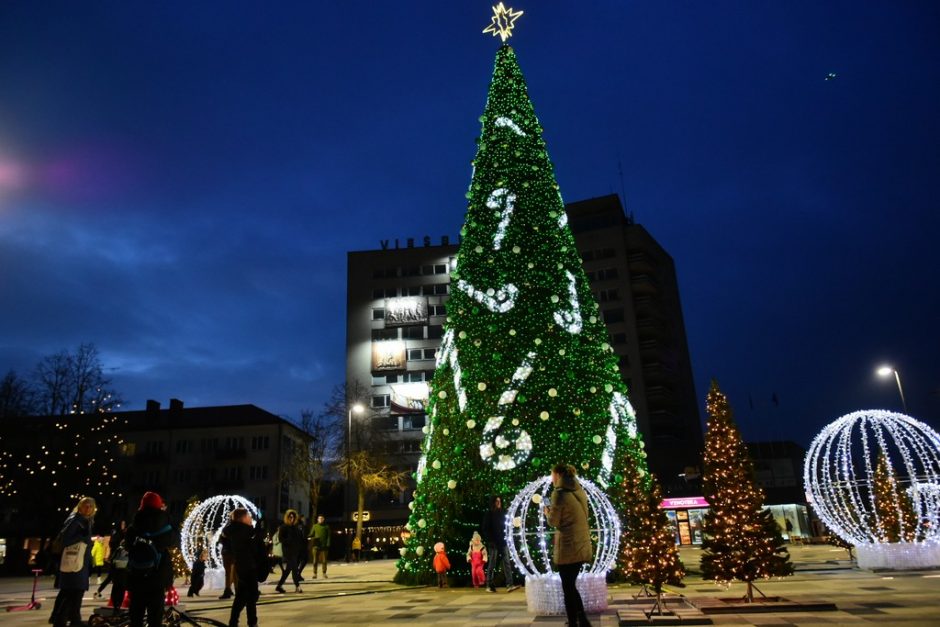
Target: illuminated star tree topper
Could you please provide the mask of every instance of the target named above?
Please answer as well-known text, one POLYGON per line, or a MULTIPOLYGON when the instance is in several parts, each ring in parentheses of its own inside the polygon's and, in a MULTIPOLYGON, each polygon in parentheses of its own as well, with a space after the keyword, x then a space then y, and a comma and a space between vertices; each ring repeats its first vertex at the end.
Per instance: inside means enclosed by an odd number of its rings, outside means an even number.
POLYGON ((512 31, 516 19, 523 15, 523 11, 515 11, 511 8, 506 8, 502 2, 497 5, 492 7, 494 14, 491 19, 491 23, 487 28, 483 30, 483 33, 492 33, 493 36, 499 36, 504 44, 508 38, 512 36, 512 31))

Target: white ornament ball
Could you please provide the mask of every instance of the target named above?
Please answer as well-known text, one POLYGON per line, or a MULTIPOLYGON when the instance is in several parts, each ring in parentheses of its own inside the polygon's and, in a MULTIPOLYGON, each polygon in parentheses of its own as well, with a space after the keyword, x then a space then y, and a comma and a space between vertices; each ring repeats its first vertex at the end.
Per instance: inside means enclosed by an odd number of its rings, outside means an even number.
POLYGON ((548 391, 548 395, 551 397, 557 397, 558 393, 556 388, 550 388, 548 391))
POLYGON ((512 421, 511 420, 513 426, 518 426, 520 423, 518 418, 513 418, 512 421))
POLYGON ((559 297, 556 295, 552 295, 550 299, 552 303, 558 303, 559 301, 559 297))
POLYGON ((508 333, 509 333, 510 336, 515 336, 517 332, 516 331, 515 329, 510 329, 508 333))
POLYGON ((418 527, 422 529, 424 529, 425 528, 427 524, 425 519, 419 519, 417 523, 418 527))
POLYGON ((597 322, 597 317, 592 315, 592 316, 589 317, 589 322, 592 323, 592 324, 597 322))
POLYGON ((443 390, 438 393, 438 397, 442 399, 443 399, 447 398, 447 394, 445 390, 444 392, 443 390))
POLYGON ((482 246, 479 245, 475 247, 474 250, 477 253, 481 253, 483 250, 482 246))
POLYGON ((607 393, 609 393, 613 391, 613 386, 610 384, 605 384, 604 388, 607 393))
POLYGON ((475 344, 473 345, 479 347, 481 344, 481 340, 479 339, 475 339, 473 343, 475 344))
POLYGON ((542 411, 540 414, 540 419, 544 421, 549 419, 550 415, 548 411, 542 411))
POLYGON ((597 388, 595 386, 591 386, 589 389, 589 390, 591 393, 595 393, 597 392, 597 388))
POLYGON ((559 262, 558 264, 557 262, 557 269, 563 269, 564 267, 563 263, 559 262))
POLYGON ((402 548, 399 548, 399 553, 401 557, 404 557, 407 551, 408 550, 404 547, 400 547, 402 548))
POLYGON ((444 428, 442 432, 444 433, 442 434, 446 436, 450 433, 448 428, 444 428))
POLYGON ((415 507, 415 503, 414 501, 410 501, 408 505, 409 510, 413 511, 415 507))
POLYGON ((534 342, 536 345, 540 345, 542 342, 543 341, 539 338, 535 338, 534 342))
POLYGON ((534 268, 534 263, 530 262, 528 263, 527 264, 527 268, 531 269, 534 268))
POLYGON ((512 523, 515 528, 521 528, 522 524, 522 520, 521 518, 517 516, 512 519, 512 523))
POLYGON ((482 382, 481 382, 477 384, 477 388, 479 391, 483 391, 486 390, 487 386, 486 383, 482 382))
POLYGON ((558 353, 560 356, 564 356, 566 354, 566 350, 564 349, 559 349, 558 353))
POLYGON ((519 246, 515 246, 512 248, 512 252, 516 254, 517 254, 521 252, 521 250, 519 246))
POLYGON ((452 479, 447 482, 447 484, 448 488, 452 490, 456 488, 457 486, 457 482, 452 479))
POLYGON ((476 424, 475 420, 471 419, 470 419, 466 421, 466 424, 467 428, 472 429, 476 426, 476 424))
POLYGON ((441 467, 441 462, 438 460, 434 460, 432 463, 432 467, 435 469, 440 469, 441 467))
POLYGON ((602 441, 602 439, 600 435, 596 435, 594 436, 593 436, 592 440, 594 443, 595 444, 600 444, 602 441))
POLYGON ((495 295, 495 291, 493 288, 489 288, 485 291, 487 295, 493 297, 491 296, 495 295))
POLYGON ((574 408, 573 410, 573 414, 576 416, 580 416, 582 412, 583 411, 579 408, 574 408))
POLYGON ((532 495, 532 502, 536 504, 540 504, 541 503, 543 499, 541 494, 536 493, 532 495))
POLYGON ((467 335, 466 331, 461 331, 457 334, 460 339, 464 339, 468 336, 467 335))
POLYGON ((423 546, 418 546, 415 550, 416 554, 420 557, 424 555, 425 550, 423 546))

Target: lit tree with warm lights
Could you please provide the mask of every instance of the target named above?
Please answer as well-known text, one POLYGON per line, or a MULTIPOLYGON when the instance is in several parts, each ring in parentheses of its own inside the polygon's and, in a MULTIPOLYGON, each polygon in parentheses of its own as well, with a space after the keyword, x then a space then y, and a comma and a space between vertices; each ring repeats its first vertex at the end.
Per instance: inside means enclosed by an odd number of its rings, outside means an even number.
POLYGON ((733 413, 726 397, 720 390, 717 383, 713 380, 706 401, 706 408, 709 416, 706 428, 704 462, 704 495, 709 503, 709 510, 703 521, 704 538, 701 565, 703 577, 721 582, 742 581, 747 583, 746 601, 753 601, 754 582, 759 579, 792 574, 793 568, 779 528, 769 511, 763 509, 764 494, 755 484, 752 461, 733 419, 733 413))
POLYGON ((891 543, 903 541, 908 542, 914 541, 916 535, 917 517, 910 499, 898 485, 893 469, 889 465, 887 458, 883 452, 879 455, 872 486, 878 534, 882 541, 891 543))
MULTIPOLYGON (((399 562, 399 581, 426 581, 432 573, 433 545, 439 540, 454 548, 464 546, 479 525, 491 495, 513 496, 534 479, 546 476, 555 463, 570 463, 611 493, 615 504, 623 479, 617 468, 628 463, 645 475, 645 456, 615 355, 583 269, 537 119, 514 50, 504 43, 497 53, 468 194, 468 207, 447 306, 448 312, 427 408, 429 416, 408 527, 412 533, 399 562)), ((517 14, 500 6, 489 31, 506 36, 517 14)), ((452 572, 459 577, 470 572, 459 563, 452 572)))
POLYGON ((657 597, 656 608, 661 614, 663 586, 667 584, 681 587, 685 571, 676 545, 674 532, 661 506, 662 498, 658 483, 653 475, 639 476, 638 467, 625 466, 623 470, 623 484, 622 533, 618 566, 629 582, 641 585, 650 590, 657 597))

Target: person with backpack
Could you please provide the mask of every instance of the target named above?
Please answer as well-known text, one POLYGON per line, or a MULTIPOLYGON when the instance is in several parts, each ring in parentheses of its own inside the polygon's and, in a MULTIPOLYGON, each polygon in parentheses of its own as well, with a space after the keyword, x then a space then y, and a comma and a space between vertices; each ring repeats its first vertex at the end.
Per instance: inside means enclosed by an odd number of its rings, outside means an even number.
POLYGON ((89 588, 91 564, 91 533, 96 506, 95 499, 83 496, 64 523, 63 528, 53 542, 53 548, 60 553, 58 584, 59 590, 55 600, 50 621, 55 627, 64 627, 68 624, 82 625, 81 608, 84 594, 89 588))
POLYGON ((148 627, 160 627, 163 621, 165 592, 173 584, 173 571, 170 549, 179 546, 179 536, 170 523, 162 498, 156 492, 146 492, 142 497, 139 509, 135 514, 132 524, 128 527, 125 541, 128 552, 128 574, 127 587, 130 594, 130 627, 143 627, 146 614, 148 627))
POLYGON ((270 569, 263 529, 255 529, 250 512, 244 508, 236 508, 232 513, 230 523, 223 529, 221 534, 226 540, 234 563, 235 577, 235 592, 229 620, 229 627, 237 627, 241 611, 245 609, 249 627, 257 627, 258 623, 256 606, 260 593, 258 584, 266 579, 270 569))

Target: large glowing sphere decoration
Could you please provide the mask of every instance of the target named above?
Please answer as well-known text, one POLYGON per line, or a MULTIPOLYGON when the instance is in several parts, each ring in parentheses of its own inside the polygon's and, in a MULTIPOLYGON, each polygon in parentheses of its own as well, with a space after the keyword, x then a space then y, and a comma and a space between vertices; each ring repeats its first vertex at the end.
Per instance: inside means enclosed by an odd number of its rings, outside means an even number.
MULTIPOLYGON (((529 612, 546 615, 565 614, 559 575, 552 569, 553 529, 547 522, 544 509, 550 503, 552 486, 551 476, 546 476, 529 484, 517 494, 507 510, 506 533, 509 554, 517 569, 526 575, 526 593, 529 612)), ((576 583, 588 612, 603 611, 607 606, 606 574, 613 568, 619 545, 621 525, 615 510, 606 495, 590 480, 578 478, 587 496, 594 560, 582 569, 576 583)))
POLYGON ((222 529, 230 522, 231 513, 237 508, 246 508, 256 521, 260 515, 260 510, 252 503, 243 497, 236 495, 221 495, 206 499, 197 505, 183 523, 181 531, 181 552, 187 565, 191 569, 194 561, 203 549, 208 550, 207 570, 222 569, 221 549, 218 544, 222 529))
POLYGON ((940 492, 940 434, 923 423, 903 414, 882 410, 864 410, 845 415, 825 427, 812 442, 804 461, 804 483, 807 499, 826 526, 843 540, 856 546, 859 566, 863 568, 885 568, 904 569, 940 566, 940 492), (883 523, 876 504, 874 479, 878 461, 884 455, 893 492, 889 497, 901 518, 903 508, 910 506, 917 522, 911 538, 897 542, 887 542, 883 523))

